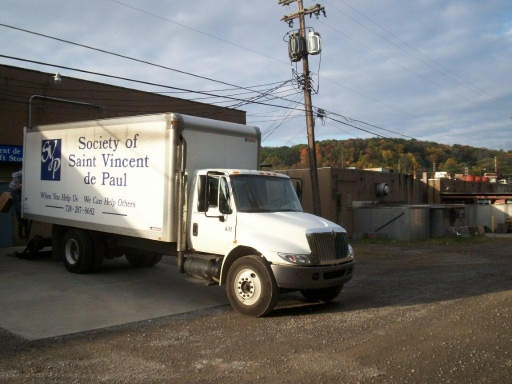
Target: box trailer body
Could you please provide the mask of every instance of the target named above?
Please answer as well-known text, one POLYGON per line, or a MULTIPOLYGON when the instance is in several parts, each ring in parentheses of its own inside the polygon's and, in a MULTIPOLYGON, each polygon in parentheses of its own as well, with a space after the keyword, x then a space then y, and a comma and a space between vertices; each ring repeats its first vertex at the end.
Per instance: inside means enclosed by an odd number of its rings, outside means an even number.
POLYGON ((56 257, 62 257, 70 272, 85 273, 99 268, 103 259, 125 255, 134 266, 153 266, 164 255, 176 255, 180 272, 221 284, 226 284, 230 301, 239 312, 259 317, 273 309, 279 291, 300 288, 306 297, 315 297, 327 301, 337 296, 343 284, 353 276, 353 255, 344 229, 331 222, 303 212, 289 177, 275 173, 258 171, 260 154, 260 130, 255 127, 171 113, 158 114, 31 127, 25 129, 22 208, 24 217, 52 224, 53 250, 56 257))
POLYGON ((239 168, 254 169, 258 166, 259 150, 259 131, 253 127, 174 114, 160 114, 98 121, 50 125, 26 130, 24 147, 27 153, 24 160, 24 179, 31 188, 24 189, 23 203, 25 216, 30 219, 168 242, 176 242, 177 230, 176 182, 180 145, 180 134, 186 140, 187 150, 186 164, 189 173, 212 164, 222 168, 239 168))

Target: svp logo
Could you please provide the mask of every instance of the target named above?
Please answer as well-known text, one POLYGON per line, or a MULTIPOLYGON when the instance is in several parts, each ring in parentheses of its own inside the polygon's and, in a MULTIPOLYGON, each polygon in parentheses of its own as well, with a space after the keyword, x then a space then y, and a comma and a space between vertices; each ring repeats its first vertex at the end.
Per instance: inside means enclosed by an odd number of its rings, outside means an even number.
POLYGON ((41 180, 60 181, 61 173, 61 139, 55 139, 51 140, 42 140, 41 161, 41 180))

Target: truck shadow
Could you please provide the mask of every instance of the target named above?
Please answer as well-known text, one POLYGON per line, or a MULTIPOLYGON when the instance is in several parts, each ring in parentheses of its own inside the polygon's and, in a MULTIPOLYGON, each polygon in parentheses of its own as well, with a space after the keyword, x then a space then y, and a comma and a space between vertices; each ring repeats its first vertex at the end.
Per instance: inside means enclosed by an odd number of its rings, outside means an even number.
POLYGON ((512 290, 512 251, 511 242, 493 246, 493 252, 480 252, 476 249, 465 248, 454 252, 444 253, 440 250, 413 252, 399 252, 384 258, 361 258, 357 263, 353 279, 347 283, 337 299, 329 303, 314 302, 309 304, 298 291, 282 295, 275 311, 269 316, 292 316, 336 312, 350 312, 372 308, 391 307, 403 307, 448 301, 512 290))

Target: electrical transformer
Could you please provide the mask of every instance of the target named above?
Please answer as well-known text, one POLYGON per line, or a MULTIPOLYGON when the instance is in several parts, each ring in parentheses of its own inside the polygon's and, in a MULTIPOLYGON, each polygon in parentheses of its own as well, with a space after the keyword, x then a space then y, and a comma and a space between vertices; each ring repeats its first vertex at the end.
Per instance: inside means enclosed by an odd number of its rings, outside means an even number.
POLYGON ((316 55, 320 53, 321 51, 321 38, 319 33, 312 31, 310 31, 308 35, 307 44, 307 48, 308 54, 312 55, 316 55))
POLYGON ((306 43, 304 38, 297 32, 293 32, 290 36, 288 43, 289 57, 292 62, 297 62, 301 60, 307 53, 306 43))

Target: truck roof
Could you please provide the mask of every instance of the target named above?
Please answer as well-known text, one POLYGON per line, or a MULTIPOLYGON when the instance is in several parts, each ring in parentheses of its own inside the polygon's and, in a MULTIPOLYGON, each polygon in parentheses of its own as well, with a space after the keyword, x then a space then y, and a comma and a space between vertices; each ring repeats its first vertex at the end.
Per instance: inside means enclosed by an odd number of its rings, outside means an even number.
POLYGON ((284 174, 271 171, 260 171, 256 170, 238 169, 204 169, 197 172, 200 174, 205 174, 208 172, 220 172, 225 173, 229 175, 245 175, 272 176, 286 178, 290 177, 284 174))

